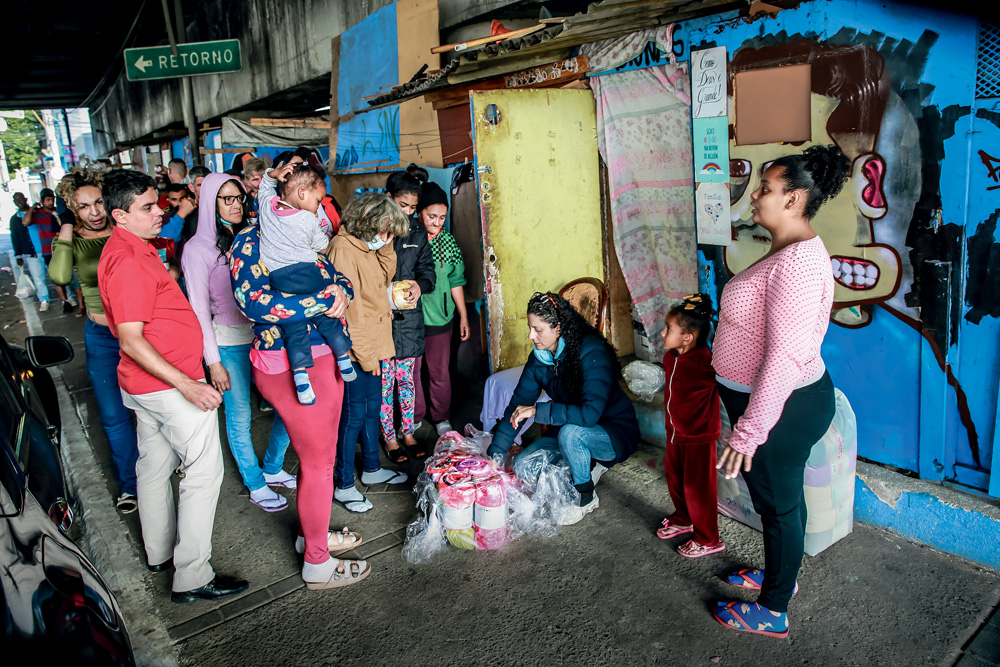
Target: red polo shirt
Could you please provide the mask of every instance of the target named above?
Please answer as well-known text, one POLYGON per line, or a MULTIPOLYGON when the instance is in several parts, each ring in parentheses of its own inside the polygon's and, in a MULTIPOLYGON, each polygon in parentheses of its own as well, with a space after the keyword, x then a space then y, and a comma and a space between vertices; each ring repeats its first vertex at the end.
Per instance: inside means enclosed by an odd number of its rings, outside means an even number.
MULTIPOLYGON (((131 233, 116 227, 102 252, 98 268, 98 282, 105 313, 113 334, 117 336, 116 326, 120 323, 144 322, 143 335, 170 364, 195 380, 205 379, 202 364, 203 342, 199 321, 180 288, 164 266, 157 249, 131 233)), ((135 396, 173 388, 146 371, 122 351, 118 370, 119 385, 126 392, 135 396)))

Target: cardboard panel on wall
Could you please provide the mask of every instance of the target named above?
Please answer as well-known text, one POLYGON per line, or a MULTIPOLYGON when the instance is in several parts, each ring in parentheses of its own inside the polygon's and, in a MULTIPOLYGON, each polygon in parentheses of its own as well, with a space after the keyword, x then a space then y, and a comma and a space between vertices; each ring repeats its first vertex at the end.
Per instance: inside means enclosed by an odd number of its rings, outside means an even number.
POLYGON ((810 102, 812 65, 802 64, 740 72, 735 75, 735 129, 737 145, 804 142, 811 139, 811 115, 810 102))

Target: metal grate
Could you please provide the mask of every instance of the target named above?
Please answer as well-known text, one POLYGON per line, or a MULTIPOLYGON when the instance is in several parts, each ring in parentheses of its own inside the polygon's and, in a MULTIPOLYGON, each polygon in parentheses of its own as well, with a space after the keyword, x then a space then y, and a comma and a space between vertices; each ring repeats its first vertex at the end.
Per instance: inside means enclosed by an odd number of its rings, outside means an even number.
POLYGON ((986 23, 981 23, 979 27, 977 63, 976 98, 989 98, 1000 97, 1000 26, 986 23))

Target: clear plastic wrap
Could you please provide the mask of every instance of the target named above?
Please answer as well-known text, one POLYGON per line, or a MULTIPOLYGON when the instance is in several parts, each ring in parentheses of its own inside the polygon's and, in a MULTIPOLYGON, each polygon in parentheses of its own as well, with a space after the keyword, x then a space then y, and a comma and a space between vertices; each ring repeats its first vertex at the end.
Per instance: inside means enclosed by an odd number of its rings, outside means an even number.
POLYGON ((646 402, 651 401, 656 393, 665 387, 666 377, 662 366, 649 362, 640 360, 629 363, 623 371, 623 376, 628 386, 630 391, 646 402))
POLYGON ((560 518, 568 507, 579 505, 579 494, 573 486, 569 469, 556 451, 538 450, 518 459, 512 475, 501 461, 488 458, 486 452, 492 440, 491 434, 479 431, 470 425, 466 427, 467 437, 452 430, 441 437, 427 461, 414 489, 420 514, 408 527, 402 556, 409 563, 422 563, 448 545, 466 550, 494 550, 525 534, 548 538, 557 532, 560 518))

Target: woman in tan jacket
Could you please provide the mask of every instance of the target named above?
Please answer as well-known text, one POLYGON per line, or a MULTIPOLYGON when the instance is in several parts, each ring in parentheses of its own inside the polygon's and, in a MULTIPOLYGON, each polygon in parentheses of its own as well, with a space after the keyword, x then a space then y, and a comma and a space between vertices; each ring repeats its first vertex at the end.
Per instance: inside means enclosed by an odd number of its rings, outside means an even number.
POLYGON ((381 406, 381 361, 395 357, 390 295, 397 259, 391 242, 395 236, 406 236, 410 224, 398 205, 384 194, 366 193, 351 201, 345 210, 343 224, 330 244, 329 255, 336 269, 351 281, 354 288, 354 299, 345 314, 353 346, 350 353, 357 379, 345 385, 344 402, 339 427, 337 459, 335 470, 336 484, 334 498, 351 512, 368 512, 373 506, 355 486, 355 445, 360 439, 362 454, 362 483, 368 485, 384 483, 397 484, 407 481, 407 474, 382 469, 378 449, 379 422, 381 406))

